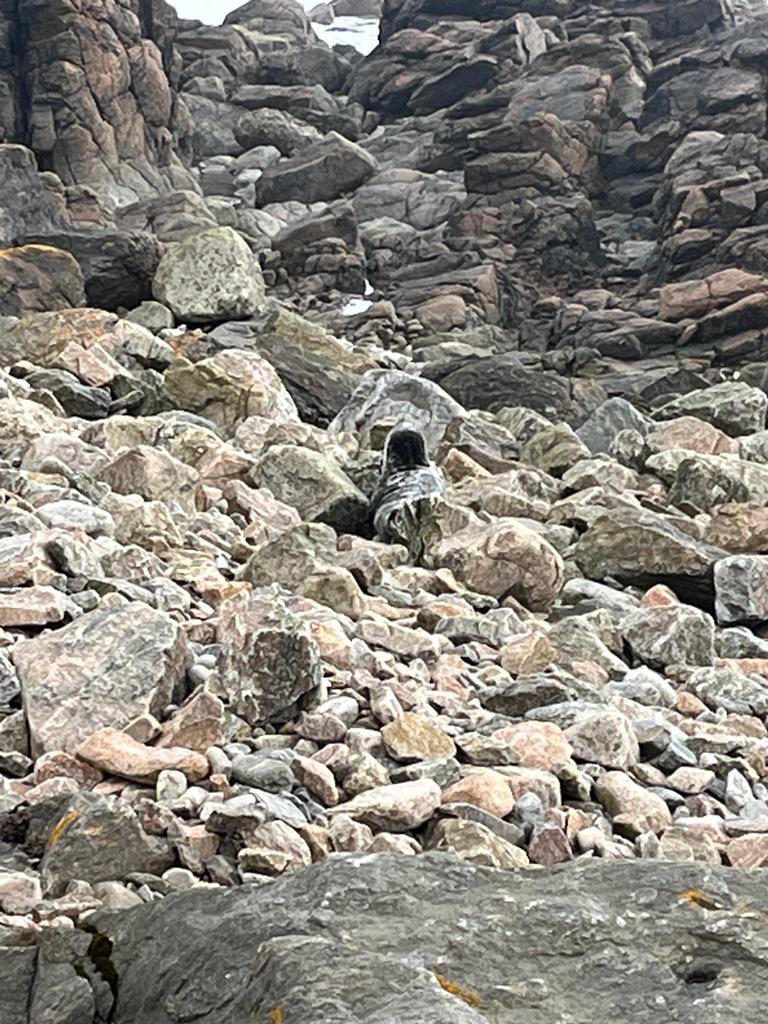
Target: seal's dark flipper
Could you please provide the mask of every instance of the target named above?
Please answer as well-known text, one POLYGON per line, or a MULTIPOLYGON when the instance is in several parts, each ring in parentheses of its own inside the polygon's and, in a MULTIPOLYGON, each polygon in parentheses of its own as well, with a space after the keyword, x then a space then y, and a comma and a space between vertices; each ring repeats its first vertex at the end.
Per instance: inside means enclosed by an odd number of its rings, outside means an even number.
POLYGON ((418 430, 407 428, 399 428, 392 431, 387 441, 385 457, 385 466, 387 472, 407 470, 429 466, 429 460, 425 438, 418 430))

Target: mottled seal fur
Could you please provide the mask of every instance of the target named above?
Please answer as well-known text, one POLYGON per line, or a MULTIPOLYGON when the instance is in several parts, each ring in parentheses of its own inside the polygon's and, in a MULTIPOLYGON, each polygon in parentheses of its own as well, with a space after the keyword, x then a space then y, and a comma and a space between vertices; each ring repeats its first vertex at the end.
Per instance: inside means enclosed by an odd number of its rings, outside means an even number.
POLYGON ((397 427, 392 430, 387 439, 382 473, 376 490, 371 499, 370 510, 375 532, 383 540, 388 542, 405 540, 394 522, 402 511, 414 509, 421 500, 438 497, 444 493, 445 485, 441 472, 429 459, 425 437, 419 430, 405 427, 397 427))

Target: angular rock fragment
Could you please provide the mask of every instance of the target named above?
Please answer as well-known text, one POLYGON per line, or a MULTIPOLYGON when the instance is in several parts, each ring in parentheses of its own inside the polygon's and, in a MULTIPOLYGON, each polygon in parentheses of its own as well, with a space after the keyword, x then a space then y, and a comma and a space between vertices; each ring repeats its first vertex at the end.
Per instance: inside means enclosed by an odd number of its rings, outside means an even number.
POLYGON ((257 183, 256 188, 257 203, 261 206, 278 202, 297 201, 308 204, 331 200, 354 189, 373 176, 377 168, 376 162, 367 152, 334 131, 331 131, 318 142, 304 150, 300 154, 279 162, 266 170, 257 183))
POLYGON ((77 745, 100 728, 108 727, 120 729, 141 713, 157 714, 170 702, 175 688, 184 677, 189 657, 185 635, 175 620, 139 601, 94 610, 56 631, 17 643, 13 650, 13 659, 21 687, 32 747, 36 754, 51 750, 74 751, 77 745))
POLYGON ((330 454, 323 454, 295 445, 274 445, 269 447, 254 469, 254 481, 260 486, 268 488, 278 500, 295 507, 304 520, 323 522, 332 527, 339 533, 357 533, 364 529, 368 518, 368 501, 330 454))
POLYGON ((51 822, 40 867, 43 886, 46 896, 61 896, 72 879, 77 879, 92 884, 103 881, 122 880, 134 872, 161 873, 173 863, 173 854, 166 841, 147 835, 141 826, 134 810, 124 800, 87 793, 79 793, 63 803, 51 822), (103 840, 108 834, 109 842, 103 840))
POLYGON ((440 761, 454 756, 456 749, 453 740, 435 724, 418 714, 406 713, 396 718, 382 728, 382 740, 387 751, 396 761, 440 761))
POLYGON ((656 794, 646 790, 622 771, 610 771, 599 777, 595 785, 595 794, 613 820, 614 826, 618 826, 630 835, 638 835, 648 830, 659 831, 672 821, 671 814, 664 800, 656 794))
POLYGON ((451 819, 444 819, 437 822, 429 837, 429 848, 448 852, 462 860, 476 865, 507 870, 525 867, 530 861, 524 850, 495 834, 481 823, 470 821, 451 819))
POLYGON ((500 598, 513 597, 533 611, 545 611, 553 604, 563 586, 564 580, 562 559, 555 549, 538 534, 515 519, 501 519, 488 526, 468 527, 442 541, 431 554, 437 565, 449 569, 471 589, 500 598))
POLYGON ((717 622, 723 625, 731 625, 739 623, 760 623, 768 621, 768 556, 742 554, 724 558, 717 562, 714 571, 717 622))
POLYGON ((666 606, 641 608, 627 616, 621 623, 621 629, 624 637, 635 655, 651 667, 658 668, 676 664, 689 665, 709 665, 714 659, 715 627, 712 617, 696 608, 676 604, 666 606))
POLYGON ((693 415, 721 429, 730 436, 735 437, 753 433, 765 427, 768 410, 768 394, 741 381, 729 381, 699 391, 695 391, 669 402, 656 411, 656 416, 661 419, 669 419, 683 415, 693 415))
POLYGON ((167 389, 175 404, 180 408, 206 416, 224 431, 229 436, 251 416, 266 416, 278 422, 291 422, 298 419, 295 405, 273 367, 258 354, 238 349, 228 349, 193 364, 180 360, 171 367, 165 377, 167 389))
POLYGON ((189 466, 164 451, 144 444, 124 450, 102 469, 100 476, 117 494, 132 495, 137 494, 149 501, 162 501, 167 504, 176 503, 189 513, 194 510, 199 487, 199 474, 189 466))
POLYGON ((328 813, 347 815, 358 821, 378 829, 399 833, 418 827, 430 818, 440 804, 440 788, 431 778, 416 781, 376 787, 360 794, 352 800, 330 809, 328 813))
POLYGON ((382 447, 389 428, 402 421, 421 430, 427 439, 431 451, 442 438, 448 423, 464 412, 463 407, 435 383, 397 370, 372 370, 365 374, 347 403, 327 428, 331 434, 346 433, 356 437, 362 447, 382 447), (378 446, 373 443, 376 430, 381 431, 386 424, 385 432, 380 433, 378 446))
POLYGON ((227 734, 225 707, 221 700, 206 690, 201 690, 192 696, 163 726, 162 732, 155 743, 157 748, 174 747, 185 747, 203 754, 211 747, 221 745, 227 734))
POLYGON ((109 774, 127 778, 140 783, 148 783, 156 781, 160 773, 166 771, 178 771, 192 782, 199 781, 209 773, 208 760, 202 755, 186 748, 174 747, 154 748, 138 742, 124 732, 110 727, 94 733, 78 745, 75 752, 81 759, 109 774))
POLYGON ((515 799, 504 776, 490 769, 478 769, 443 790, 442 799, 443 804, 460 803, 468 803, 500 818, 506 817, 512 810, 515 804, 515 799))
POLYGON ((13 590, 0 592, 0 627, 40 626, 59 622, 64 619, 69 609, 65 596, 51 587, 43 586, 34 586, 13 590))
POLYGON ((712 580, 713 566, 725 554, 722 550, 698 540, 674 521, 656 513, 622 510, 598 518, 577 541, 575 555, 579 567, 588 578, 599 579, 612 577, 624 583, 645 586, 660 582, 668 584, 682 600, 712 601, 712 580))
POLYGON ((51 246, 35 245, 26 245, 0 250, 0 277, 2 284, 0 295, 0 316, 23 316, 28 313, 53 311, 58 309, 85 305, 85 293, 83 275, 77 262, 71 254, 51 246))
POLYGON ((652 422, 624 398, 611 398, 601 404, 575 432, 592 454, 611 451, 611 447, 617 435, 624 430, 634 430, 645 436, 652 422))
POLYGON ((223 602, 220 609, 216 638, 223 649, 219 674, 221 691, 233 708, 253 725, 263 722, 285 721, 292 716, 301 697, 317 688, 321 682, 322 670, 319 650, 306 625, 290 612, 283 601, 275 592, 264 591, 241 591, 223 602))
POLYGON ((619 712, 606 709, 579 720, 565 731, 565 735, 573 750, 573 757, 578 761, 596 763, 606 768, 626 770, 639 761, 640 755, 638 742, 630 722, 619 712))

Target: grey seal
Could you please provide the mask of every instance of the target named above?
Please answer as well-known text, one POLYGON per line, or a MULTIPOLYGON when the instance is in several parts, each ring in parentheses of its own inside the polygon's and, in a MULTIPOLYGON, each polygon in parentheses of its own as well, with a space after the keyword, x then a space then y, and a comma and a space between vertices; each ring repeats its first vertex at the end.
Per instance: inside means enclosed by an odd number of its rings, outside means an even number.
POLYGON ((419 430, 408 427, 396 427, 390 433, 386 442, 383 468, 379 483, 370 501, 370 512, 376 534, 385 542, 404 541, 410 545, 414 537, 404 536, 401 512, 405 512, 408 518, 412 518, 420 501, 442 496, 445 490, 443 474, 429 458, 425 437, 419 430))

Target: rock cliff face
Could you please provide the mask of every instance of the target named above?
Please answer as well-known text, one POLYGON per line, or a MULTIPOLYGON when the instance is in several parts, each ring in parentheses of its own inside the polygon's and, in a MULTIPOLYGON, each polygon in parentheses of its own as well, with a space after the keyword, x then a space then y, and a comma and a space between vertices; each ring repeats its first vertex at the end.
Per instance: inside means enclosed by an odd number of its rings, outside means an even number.
POLYGON ((768 6, 764 0, 385 0, 378 47, 369 55, 325 43, 341 18, 379 10, 372 0, 339 0, 308 15, 292 0, 250 0, 216 27, 182 19, 162 0, 0 0, 0 1024, 438 1024, 591 1024, 595 1021, 757 1024, 764 1018, 768 840, 768 6), (429 456, 392 461, 384 543, 370 515, 390 431, 421 430, 429 456))
POLYGON ((187 129, 184 112, 172 90, 168 75, 174 76, 173 52, 162 24, 163 17, 173 18, 172 9, 161 0, 86 0, 82 3, 71 0, 6 0, 0 13, 3 20, 0 30, 3 103, 0 115, 0 137, 25 143, 35 152, 40 169, 56 173, 65 185, 91 185, 113 205, 150 194, 192 186, 192 179, 179 160, 177 150, 187 129))

